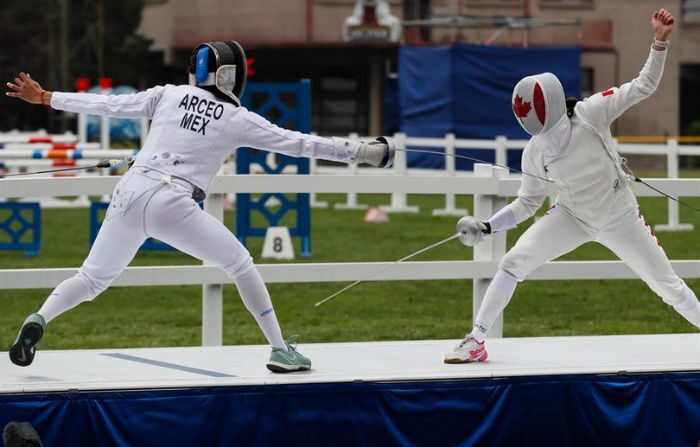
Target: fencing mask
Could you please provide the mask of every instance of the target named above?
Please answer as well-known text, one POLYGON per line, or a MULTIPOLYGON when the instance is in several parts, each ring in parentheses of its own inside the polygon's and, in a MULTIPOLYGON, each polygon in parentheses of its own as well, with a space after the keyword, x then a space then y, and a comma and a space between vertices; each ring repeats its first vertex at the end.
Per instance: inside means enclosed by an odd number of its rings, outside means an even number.
POLYGON ((556 76, 550 73, 544 73, 536 75, 525 77, 514 88, 512 99, 512 105, 513 111, 518 121, 525 131, 534 136, 547 131, 554 127, 567 112, 564 91, 560 82, 556 76))
POLYGON ((218 97, 222 95, 231 100, 236 104, 240 106, 240 99, 245 87, 247 75, 247 62, 245 53, 242 47, 236 41, 215 41, 201 44, 194 48, 191 57, 191 63, 189 69, 189 84, 214 90, 218 97))
POLYGON ((567 109, 564 91, 559 79, 553 73, 543 73, 526 77, 519 81, 514 89, 512 97, 512 108, 517 120, 524 130, 534 137, 536 143, 549 155, 554 156, 564 150, 569 143, 571 132, 570 122, 567 113, 567 109))

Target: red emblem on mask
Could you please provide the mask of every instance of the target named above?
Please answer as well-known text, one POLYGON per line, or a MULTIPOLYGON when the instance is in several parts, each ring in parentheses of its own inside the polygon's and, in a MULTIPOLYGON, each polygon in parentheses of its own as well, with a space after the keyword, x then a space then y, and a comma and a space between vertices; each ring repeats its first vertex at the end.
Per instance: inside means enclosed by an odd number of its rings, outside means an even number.
POLYGON ((533 101, 538 120, 539 120, 542 125, 545 125, 546 111, 544 95, 539 83, 536 83, 534 88, 533 101))
POLYGON ((516 95, 515 99, 512 106, 515 115, 519 118, 523 118, 528 115, 532 108, 531 103, 523 100, 519 95, 516 95))

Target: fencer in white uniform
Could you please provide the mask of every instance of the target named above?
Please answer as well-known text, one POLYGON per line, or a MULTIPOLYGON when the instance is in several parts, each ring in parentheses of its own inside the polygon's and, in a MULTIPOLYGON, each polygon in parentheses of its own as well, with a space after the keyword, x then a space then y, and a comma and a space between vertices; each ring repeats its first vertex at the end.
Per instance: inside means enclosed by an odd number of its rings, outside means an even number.
POLYGON ((525 232, 499 263, 499 268, 489 287, 475 319, 473 329, 457 347, 445 356, 445 363, 463 363, 486 360, 488 356, 484 343, 488 330, 508 303, 518 283, 539 266, 564 254, 587 242, 595 241, 607 247, 629 266, 659 296, 692 324, 700 329, 700 304, 693 291, 674 272, 665 253, 639 211, 637 200, 629 185, 623 161, 617 152, 610 130, 611 123, 630 107, 648 97, 655 91, 661 80, 673 18, 667 10, 658 10, 651 18, 657 37, 638 77, 618 88, 612 88, 577 102, 568 112, 563 89, 558 79, 550 72, 521 79, 514 89, 512 107, 517 120, 532 137, 527 144, 522 155, 522 171, 531 175, 524 175, 517 199, 496 213, 486 222, 481 222, 468 215, 459 220, 457 227, 461 241, 467 245, 477 244, 486 234, 506 231, 531 217, 541 206, 547 194, 548 179, 552 179, 558 195, 552 208, 525 232))
POLYGON ((10 86, 9 95, 37 103, 41 102, 59 110, 124 118, 147 118, 152 120, 149 134, 133 165, 116 186, 101 229, 78 274, 58 285, 38 312, 27 318, 10 353, 11 360, 22 367, 30 364, 46 324, 62 313, 85 301, 92 300, 105 290, 130 262, 146 239, 150 237, 166 242, 179 250, 221 268, 234 280, 243 301, 256 320, 273 349, 268 366, 274 373, 310 369, 310 361, 284 340, 267 290, 248 251, 222 223, 202 210, 198 205, 222 164, 239 147, 253 147, 296 157, 311 157, 350 163, 365 163, 385 167, 391 164, 393 153, 389 148, 390 140, 384 139, 369 143, 333 138, 322 138, 280 128, 258 115, 240 106, 239 99, 245 84, 246 56, 236 41, 203 43, 194 49, 190 73, 190 85, 172 85, 158 86, 136 94, 107 96, 98 94, 47 92, 27 74, 21 74, 10 86))

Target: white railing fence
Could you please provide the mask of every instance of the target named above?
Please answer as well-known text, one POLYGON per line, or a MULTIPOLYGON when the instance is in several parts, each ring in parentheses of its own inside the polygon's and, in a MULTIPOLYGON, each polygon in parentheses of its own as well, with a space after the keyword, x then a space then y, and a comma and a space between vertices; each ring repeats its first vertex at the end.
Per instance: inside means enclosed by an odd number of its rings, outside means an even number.
MULTIPOLYGON (((467 194, 474 195, 474 215, 478 218, 485 218, 505 204, 506 198, 515 195, 521 181, 507 174, 505 170, 488 165, 477 165, 473 177, 457 177, 441 175, 423 176, 330 175, 300 176, 220 175, 213 181, 204 209, 220 220, 223 216, 223 196, 230 192, 251 193, 281 192, 296 193, 334 193, 467 194)), ((203 305, 202 345, 220 345, 222 341, 223 301, 223 284, 233 281, 212 265, 129 267, 114 282, 114 286, 158 286, 202 284, 203 305)), ((405 262, 372 277, 370 281, 473 279, 474 312, 480 303, 489 280, 496 271, 498 261, 505 252, 505 233, 484 241, 475 249, 473 261, 405 262)), ((388 265, 392 262, 365 262, 361 263, 335 263, 258 265, 264 280, 270 283, 283 283, 352 281, 388 265)), ((0 199, 26 196, 97 195, 109 194, 119 179, 115 177, 74 177, 70 178, 18 178, 1 180, 0 199)), ((620 261, 560 261, 545 264, 531 275, 529 279, 542 280, 627 279, 636 277, 632 271, 620 261)), ((75 268, 0 270, 0 289, 51 288, 77 272, 75 268)), ((700 179, 656 179, 648 181, 654 186, 676 196, 687 197, 700 197, 700 179)), ((700 278, 700 260, 671 261, 679 275, 688 278, 700 278)), ((638 196, 658 196, 646 188, 638 191, 638 196)), ((493 336, 502 336, 502 322, 491 331, 493 336)), ((435 234, 436 241, 448 235, 435 234)))
MULTIPOLYGON (((405 152, 397 152, 392 175, 437 175, 441 173, 448 176, 473 176, 473 172, 456 170, 454 158, 445 154, 455 154, 455 149, 471 149, 492 150, 496 153, 494 157, 496 165, 507 166, 507 151, 511 149, 523 149, 528 140, 509 140, 505 137, 499 136, 492 140, 458 139, 451 133, 442 138, 410 137, 398 132, 394 137, 400 147, 427 149, 441 149, 445 162, 445 170, 417 169, 408 168, 405 152)), ((622 154, 634 154, 666 156, 667 178, 672 179, 679 178, 679 168, 680 156, 700 156, 700 145, 679 145, 677 140, 669 139, 666 144, 638 144, 618 143, 618 151, 622 154)), ((668 223, 654 226, 656 231, 688 231, 693 229, 692 224, 681 223, 678 202, 668 199, 668 223)), ((314 160, 313 173, 323 174, 342 173, 357 175, 385 174, 386 171, 371 168, 352 166, 340 167, 317 166, 314 160)), ((445 208, 433 210, 433 215, 445 215, 460 216, 468 214, 468 210, 456 208, 454 193, 445 193, 445 208)), ((391 198, 391 205, 385 208, 387 212, 418 212, 417 208, 408 206, 406 195, 402 193, 394 193, 391 198)), ((357 204, 357 196, 353 193, 348 193, 346 203, 336 205, 337 209, 355 209, 363 207, 357 204)), ((371 137, 349 134, 348 139, 370 139, 371 137)))
MULTIPOLYGON (((45 131, 0 133, 0 160, 5 160, 10 172, 17 172, 20 168, 38 166, 36 159, 92 159, 112 157, 125 157, 133 154, 134 150, 105 150, 110 144, 108 129, 109 118, 103 119, 101 143, 86 143, 86 118, 84 114, 79 114, 78 135, 67 133, 60 135, 49 135, 45 131), (75 143, 75 149, 55 151, 54 144, 75 143), (28 164, 22 165, 23 159, 28 164)), ((445 170, 408 169, 406 152, 398 152, 391 173, 395 175, 436 175, 440 173, 449 176, 472 176, 473 172, 457 171, 454 156, 457 149, 478 149, 493 150, 496 165, 506 166, 508 149, 523 149, 528 140, 510 140, 502 136, 491 139, 457 139, 454 134, 448 134, 441 138, 410 137, 398 132, 394 137, 400 147, 443 150, 445 162, 445 170)), ((618 144, 618 151, 622 154, 637 154, 667 156, 667 178, 679 178, 679 156, 700 156, 700 145, 679 145, 677 140, 671 138, 664 144, 618 144)), ((320 166, 312 158, 311 163, 311 174, 328 174, 340 172, 355 175, 386 174, 386 171, 349 165, 345 167, 334 167, 320 166)), ((693 229, 692 224, 681 223, 678 202, 668 199, 668 223, 654 226, 656 231, 688 231, 693 229)), ((381 208, 390 213, 418 213, 419 207, 408 205, 408 199, 405 193, 392 193, 390 205, 381 208)), ((432 210, 434 216, 462 216, 470 212, 466 209, 456 207, 456 193, 445 193, 445 208, 432 210)), ((335 203, 335 209, 366 209, 366 205, 358 203, 357 193, 347 191, 345 203, 335 203)), ((69 206, 75 205, 64 201, 45 201, 41 204, 46 207, 69 206)), ((311 194, 311 203, 314 208, 328 207, 327 203, 318 201, 315 194, 311 194)), ((141 141, 145 141, 149 121, 144 119, 141 126, 141 141)), ((353 133, 347 136, 352 139, 372 139, 353 133)), ((234 201, 234 195, 229 195, 229 202, 234 201)), ((84 199, 79 206, 85 206, 84 199)))

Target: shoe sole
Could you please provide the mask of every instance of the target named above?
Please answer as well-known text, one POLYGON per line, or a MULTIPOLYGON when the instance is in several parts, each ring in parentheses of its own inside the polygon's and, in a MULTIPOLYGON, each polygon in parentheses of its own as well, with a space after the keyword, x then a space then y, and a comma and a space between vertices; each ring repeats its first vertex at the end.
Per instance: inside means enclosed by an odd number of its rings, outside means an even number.
POLYGON ((25 325, 21 328, 20 333, 17 340, 10 349, 9 354, 11 362, 18 366, 26 367, 32 363, 35 355, 35 348, 43 336, 43 328, 38 324, 33 322, 25 325))
POLYGON ((301 365, 285 365, 280 363, 274 362, 269 362, 266 366, 269 370, 275 373, 287 373, 303 371, 307 371, 311 369, 311 366, 301 365))
POLYGON ((488 357, 488 353, 486 351, 476 359, 467 359, 463 360, 459 359, 444 359, 444 363, 447 364, 462 364, 476 362, 481 362, 486 361, 488 357))

